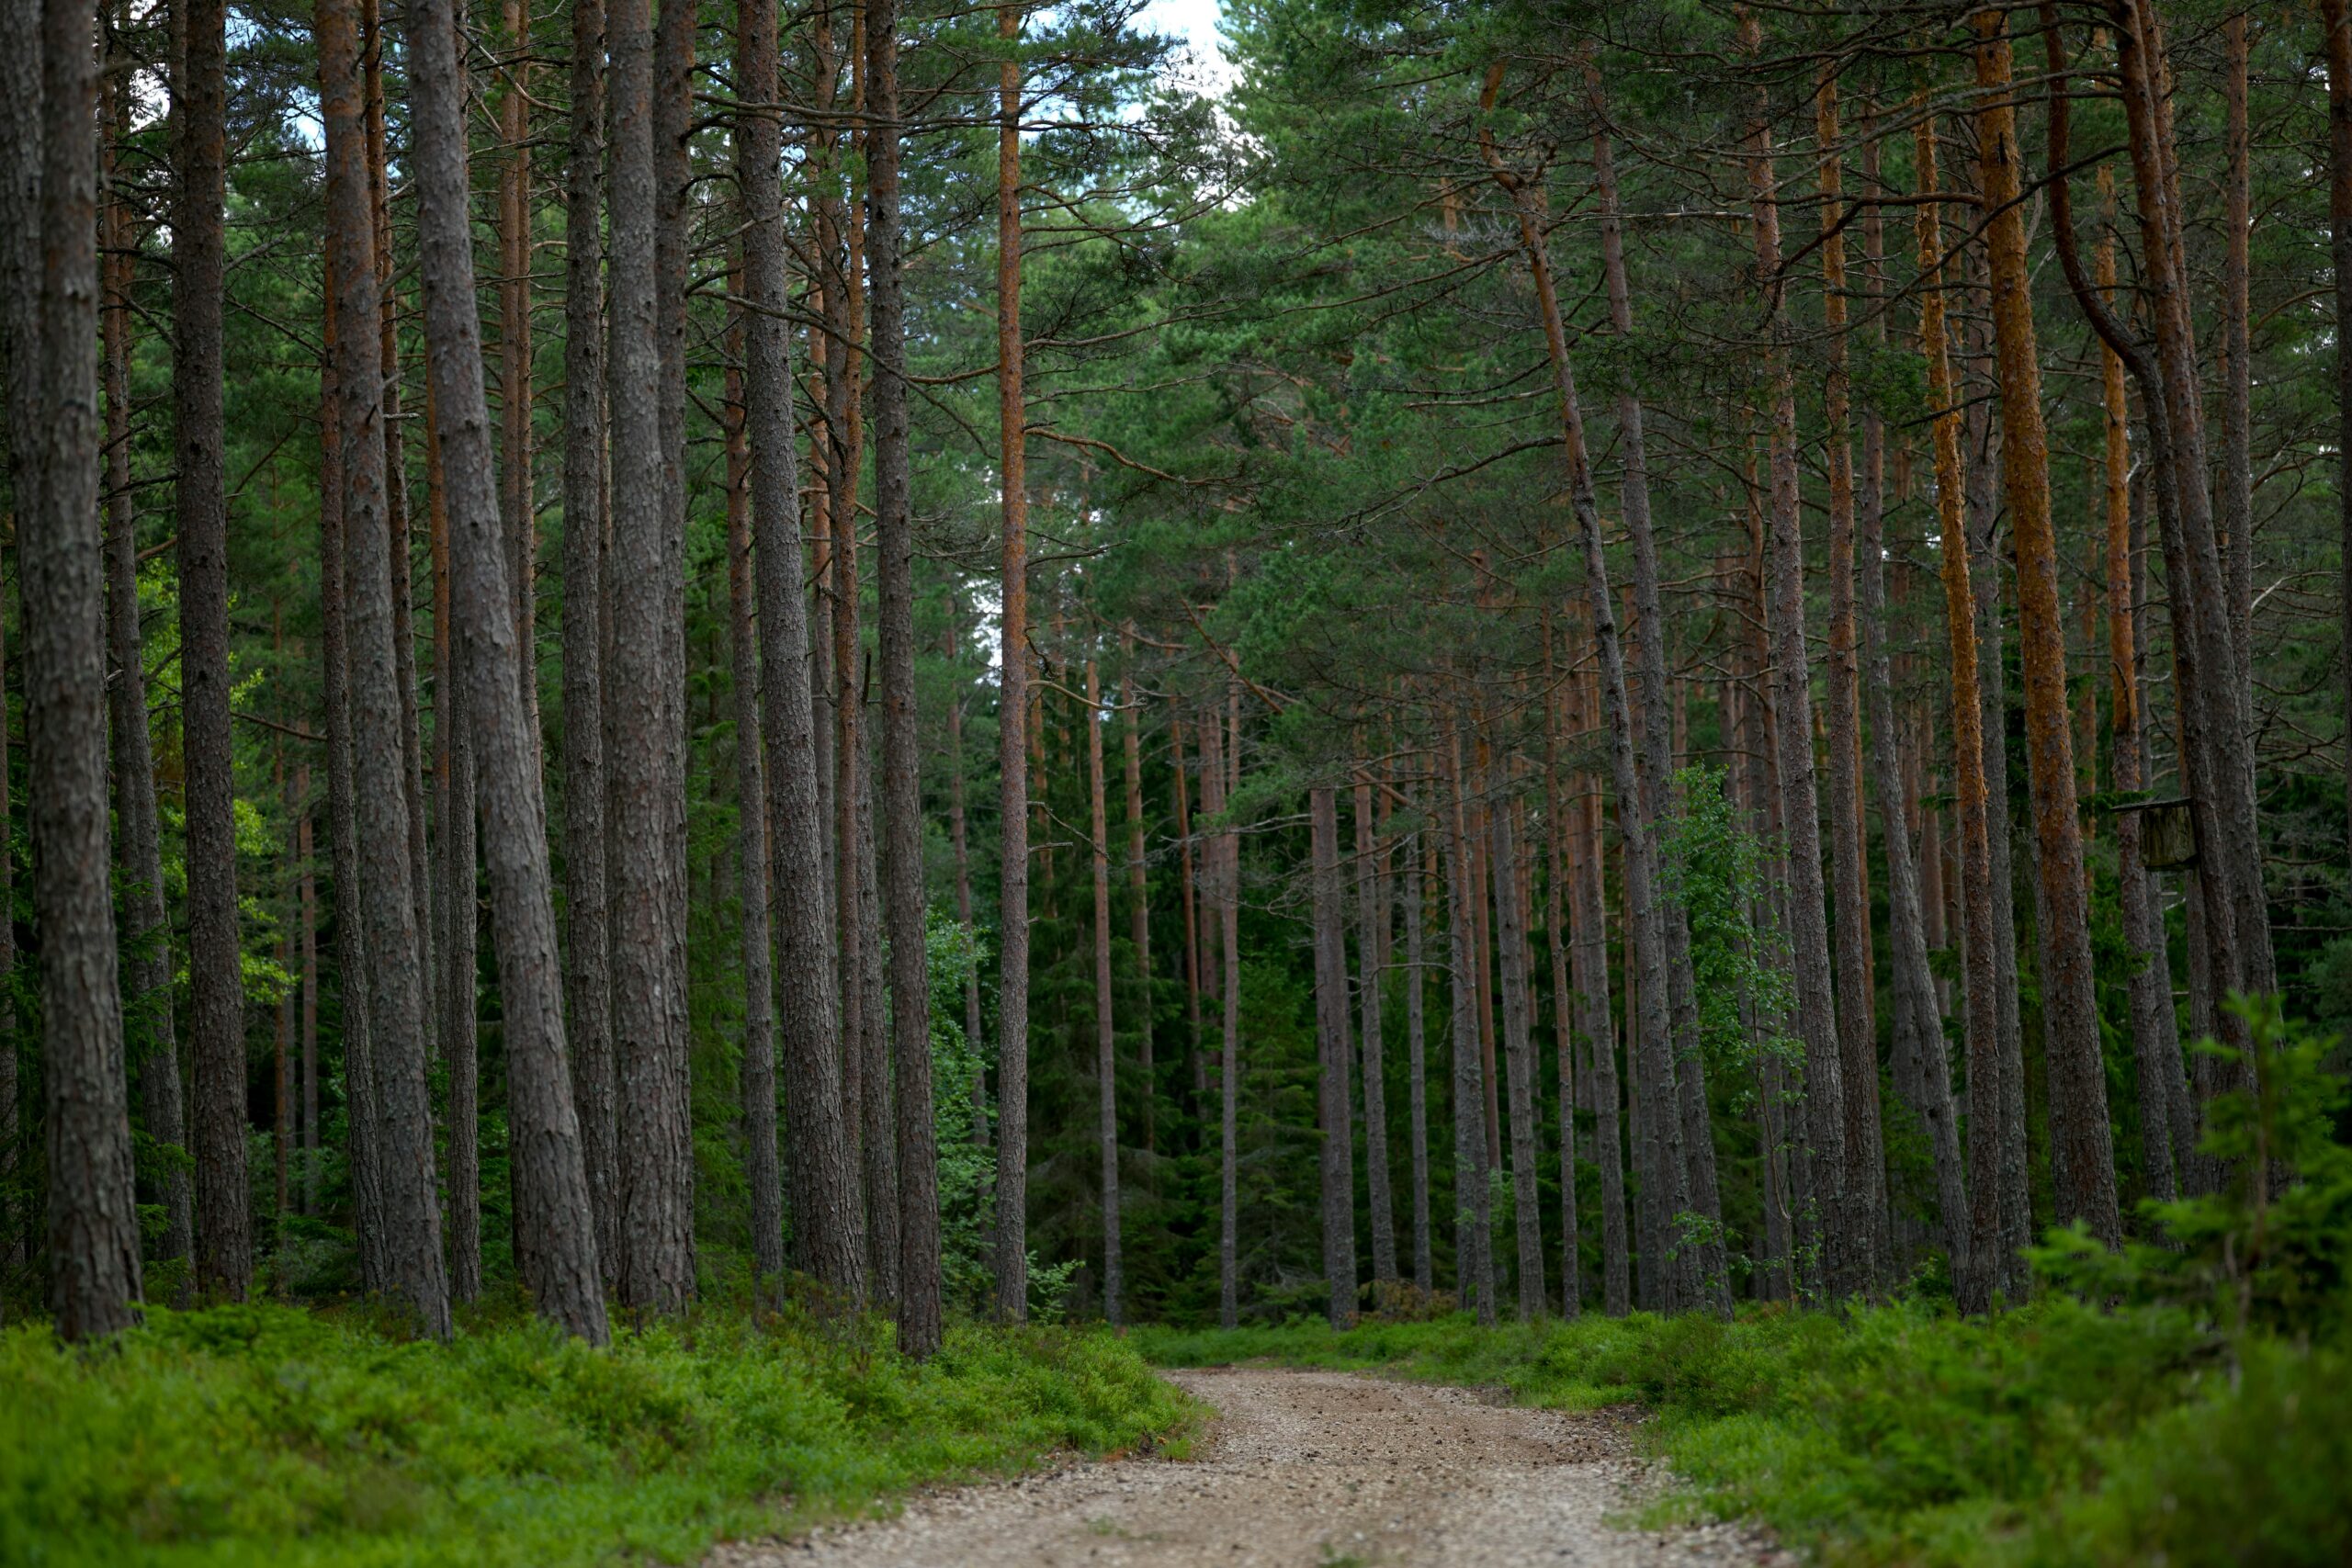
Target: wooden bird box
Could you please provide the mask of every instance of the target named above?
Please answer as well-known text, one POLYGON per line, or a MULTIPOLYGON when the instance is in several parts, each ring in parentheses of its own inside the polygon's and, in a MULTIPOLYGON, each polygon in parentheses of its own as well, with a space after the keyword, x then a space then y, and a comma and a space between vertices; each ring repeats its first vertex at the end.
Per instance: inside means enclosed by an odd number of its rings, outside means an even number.
POLYGON ((2191 805, 2187 798, 2176 799, 2135 802, 2117 807, 2116 812, 2134 814, 2139 821, 2141 859, 2144 866, 2152 870, 2173 869, 2191 865, 2199 859, 2191 805))

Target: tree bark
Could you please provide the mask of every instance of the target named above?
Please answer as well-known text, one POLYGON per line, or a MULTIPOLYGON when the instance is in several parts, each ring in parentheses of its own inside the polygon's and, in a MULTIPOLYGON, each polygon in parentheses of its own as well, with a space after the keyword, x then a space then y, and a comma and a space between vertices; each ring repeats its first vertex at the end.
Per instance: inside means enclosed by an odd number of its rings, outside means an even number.
POLYGON ((647 0, 614 0, 608 10, 611 123, 610 348, 607 367, 613 475, 612 645, 604 689, 613 743, 607 754, 610 922, 620 1201, 617 1295, 632 1312, 683 1312, 692 1292, 692 1173, 683 967, 673 963, 683 938, 684 870, 670 850, 683 711, 667 694, 680 540, 671 525, 666 310, 661 299, 661 128, 668 119, 655 95, 669 90, 666 59, 658 63, 647 0))
MULTIPOLYGON (((1206 848, 1206 895, 1217 919, 1223 968, 1223 1031, 1219 1058, 1220 1100, 1220 1219, 1219 1242, 1220 1325, 1230 1329, 1238 1325, 1238 1128, 1240 961, 1238 941, 1239 849, 1238 836, 1227 824, 1210 837, 1206 848)), ((1215 819, 1227 807, 1225 721, 1213 706, 1204 725, 1201 753, 1204 815, 1215 819)), ((1235 744, 1238 750, 1238 695, 1227 698, 1236 721, 1235 744)))
POLYGON ((1399 1279, 1389 1166, 1381 988, 1383 929, 1388 914, 1378 874, 1371 783, 1361 777, 1353 788, 1354 876, 1357 898, 1363 1095, 1374 1281, 1391 1285, 1399 1279))
MULTIPOLYGON (((41 48, 42 0, 0 0, 0 26, 28 47, 0 52, 0 350, 5 360, 5 403, 0 412, 7 423, 11 480, 20 515, 36 500, 40 460, 38 443, 28 447, 26 432, 38 431, 45 404, 40 368, 43 260, 40 246, 43 71, 41 48)), ((17 955, 13 919, 0 919, 0 1034, 11 1043, 0 1051, 0 1269, 14 1270, 26 1261, 32 1216, 17 1213, 9 1197, 17 1183, 25 1122, 17 1056, 14 976, 17 955)), ((6 666, 5 586, 0 584, 0 829, 11 823, 6 666)), ((0 835, 0 908, 14 910, 13 834, 0 835)))
MULTIPOLYGON (((17 489, 35 914, 39 928, 48 1195, 49 1301, 59 1336, 71 1342, 108 1336, 138 1321, 141 1279, 107 844, 105 714, 106 644, 100 502, 102 430, 94 340, 98 336, 97 69, 90 5, 45 0, 34 33, 15 38, 13 47, 38 59, 38 86, 19 79, 4 153, 14 202, 37 217, 39 262, 19 255, 11 282, 35 289, 36 310, 10 312, 10 374, 8 411, 17 489)), ((32 28, 30 13, 9 19, 32 28)))
POLYGON ((1560 1133, 1560 1190, 1562 1211, 1562 1313, 1566 1318, 1579 1316, 1582 1306, 1576 1120, 1578 1076, 1574 1062, 1575 996, 1569 982, 1570 935, 1566 919, 1567 807, 1563 794, 1560 750, 1562 697, 1552 665, 1551 628, 1547 618, 1545 646, 1545 763, 1544 772, 1547 861, 1545 881, 1545 932, 1549 953, 1560 1133))
MULTIPOLYGON (((1118 705, 1124 713, 1123 739, 1131 933, 1140 989, 1139 1034, 1136 1063, 1143 1093, 1140 1106, 1144 1147, 1148 1154, 1155 1149, 1154 1109, 1157 1094, 1153 1021, 1154 1004, 1150 954, 1148 886, 1140 758, 1141 703, 1136 695, 1131 672, 1121 673, 1118 705)), ((1123 651, 1132 664, 1133 638, 1123 637, 1123 651)))
POLYGON ((424 988, 413 889, 392 610, 393 573, 385 513, 385 450, 374 227, 369 202, 360 62, 348 0, 321 4, 322 118, 327 129, 328 254, 335 275, 336 352, 345 476, 343 513, 349 582, 350 710, 359 872, 368 894, 350 914, 366 924, 371 1056, 375 1084, 385 1289, 403 1298, 425 1332, 445 1339, 450 1335, 449 1284, 443 1262, 424 1040, 424 988))
POLYGON ((173 90, 174 152, 179 186, 172 219, 175 284, 174 364, 187 869, 190 955, 198 1289, 242 1301, 250 1283, 254 1259, 245 1172, 246 1085, 242 958, 236 880, 233 751, 231 735, 222 346, 225 264, 226 9, 222 0, 191 0, 180 27, 184 43, 173 90))
POLYGON ((1102 1244, 1102 1300, 1105 1320, 1114 1327, 1121 1324, 1120 1190, 1108 852, 1100 682, 1096 662, 1091 658, 1086 666, 1089 779, 1093 884, 1094 1002, 1102 1244))
POLYGON ((1466 852, 1468 837, 1463 802, 1461 748, 1451 712, 1445 716, 1442 739, 1445 827, 1443 844, 1448 895, 1451 1018, 1450 1035, 1454 1109, 1454 1224, 1457 1297, 1464 1310, 1475 1310, 1481 1325, 1493 1325, 1497 1316, 1490 1251, 1491 1205, 1475 1011, 1476 987, 1469 971, 1475 946, 1471 908, 1476 900, 1466 852))
POLYGON ((2016 557, 2038 863, 2037 919, 2057 1210, 2061 1222, 2080 1221, 2109 1247, 2120 1245, 2120 1230, 2089 937, 2066 682, 2065 644, 2048 477, 2048 455, 2020 191, 2023 173, 2011 96, 2011 51, 2001 16, 1989 11, 1977 17, 1976 77, 1987 98, 1976 116, 2000 381, 2005 487, 2016 557))
MULTIPOLYGON (((2344 0, 2322 0, 2321 12, 2328 85, 2329 135, 2329 211, 2335 300, 2337 321, 2352 321, 2352 18, 2344 0)), ((2341 632, 2342 646, 2352 650, 2352 353, 2338 352, 2335 369, 2340 568, 2341 632)), ((2346 737, 2352 737, 2352 652, 2343 658, 2344 710, 2346 737)), ((2344 761, 2347 831, 2352 833, 2352 739, 2346 739, 2344 761)))
MULTIPOLYGON (((1941 938, 1930 938, 1928 908, 1939 907, 1939 899, 1922 899, 1920 857, 1914 848, 1895 715, 1884 565, 1884 434, 1876 406, 1866 405, 1862 418, 1863 459, 1857 492, 1858 593, 1865 702, 1869 711, 1869 757, 1886 860, 1894 1055, 1911 1064, 1912 1108, 1928 1132, 1936 1179, 1940 1231, 1954 1277, 1964 1272, 1969 1241, 1967 1194, 1941 1011, 1928 953, 1941 938)), ((1872 348, 1883 347, 1883 228, 1878 205, 1870 204, 1863 219, 1872 348)), ((1874 191, 1879 187, 1879 141, 1874 135, 1865 141, 1862 174, 1874 191)), ((1925 852, 1928 867, 1937 863, 1933 848, 1925 852)))
MULTIPOLYGON (((1015 6, 998 13, 999 35, 1007 51, 1000 65, 997 204, 998 386, 1001 451, 1000 872, 999 1107, 994 1275, 996 1313, 1010 1322, 1026 1317, 1026 1212, 1029 915, 1029 864, 1026 724, 1030 703, 1026 543, 1025 414, 1021 315, 1020 118, 1022 70, 1012 47, 1022 23, 1015 6)), ((1220 1295, 1226 1322, 1233 1314, 1231 1135, 1227 1131, 1220 1295)))
POLYGON ((888 933, 899 1168, 900 1289, 898 1319, 900 1348, 922 1359, 941 1346, 941 1263, 930 1043, 920 742, 914 671, 913 557, 900 221, 897 0, 868 0, 867 43, 869 115, 867 238, 874 375, 872 394, 878 565, 877 617, 883 704, 884 819, 887 854, 884 912, 888 933))
POLYGON ((436 613, 436 666, 442 682, 435 735, 440 816, 440 942, 425 951, 438 961, 438 972, 429 983, 438 1013, 437 1041, 447 1076, 447 1249, 452 1299, 470 1303, 481 1292, 481 1235, 479 1007, 480 972, 479 829, 469 680, 465 673, 451 557, 450 502, 437 397, 429 380, 425 401, 426 505, 434 570, 436 613))
POLYGON ((449 512, 452 595, 470 739, 481 771, 481 807, 503 1009, 517 1270, 543 1316, 590 1343, 603 1343, 608 1333, 585 1167, 570 1077, 537 736, 522 679, 521 631, 502 532, 485 392, 468 209, 463 91, 451 0, 412 0, 406 15, 415 144, 412 162, 419 196, 418 232, 432 398, 440 420, 444 488, 449 512))
POLYGON ((565 224, 565 360, 561 664, 566 991, 574 1097, 601 1268, 607 1286, 616 1279, 618 1194, 606 871, 606 780, 602 720, 605 705, 602 639, 606 605, 606 452, 603 218, 605 129, 604 0, 572 0, 565 224))
POLYGON ((1509 1081, 1511 1173, 1517 1248, 1518 1303, 1521 1320, 1529 1322, 1545 1314, 1546 1293, 1537 1167, 1539 1138, 1535 1120, 1535 1066, 1532 1043, 1526 932, 1516 885, 1519 853, 1512 827, 1509 750, 1498 745, 1492 751, 1487 784, 1505 1066, 1509 1081))
POLYGON ((1356 1305, 1357 1265, 1354 1243, 1352 1132, 1349 1087, 1350 1032, 1335 789, 1326 784, 1310 789, 1312 904, 1318 1053, 1318 1123, 1320 1130, 1322 1258, 1327 1280, 1329 1321, 1335 1329, 1353 1322, 1356 1305))
POLYGON ((2248 717, 2254 713, 2253 672, 2253 474, 2251 443, 2251 373, 2249 309, 2251 207, 2251 140, 2248 121, 2249 18, 2242 8, 2223 20, 2224 209, 2218 354, 2222 407, 2217 519, 2240 697, 2248 717))
POLYGON ((781 125, 768 103, 780 92, 775 13, 763 6, 743 31, 742 91, 760 106, 743 120, 746 282, 753 310, 746 315, 746 417, 751 440, 752 522, 758 536, 759 634, 764 678, 761 689, 772 930, 775 935, 788 1126, 790 1193, 797 1263, 847 1303, 862 1291, 864 1242, 841 1077, 841 1041, 827 929, 829 895, 815 739, 817 721, 811 686, 797 674, 806 668, 809 636, 798 576, 802 561, 786 328, 781 313, 788 289, 780 174, 781 125))
POLYGON ((1415 1288, 1425 1297, 1435 1290, 1430 1202, 1426 1053, 1425 933, 1428 919, 1426 886, 1435 883, 1436 839, 1427 833, 1405 844, 1406 996, 1413 1227, 1413 1261, 1415 1288))

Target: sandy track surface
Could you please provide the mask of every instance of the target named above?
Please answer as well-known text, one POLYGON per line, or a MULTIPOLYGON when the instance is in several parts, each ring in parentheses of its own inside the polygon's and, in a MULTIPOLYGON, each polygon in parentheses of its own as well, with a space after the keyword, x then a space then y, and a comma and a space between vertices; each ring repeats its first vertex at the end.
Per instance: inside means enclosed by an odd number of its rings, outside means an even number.
POLYGON ((1758 1536, 1717 1524, 1662 1533, 1612 1527, 1666 1481, 1656 1466, 1638 1458, 1623 1418, 1507 1407, 1473 1392, 1329 1372, 1234 1369, 1169 1374, 1220 1413, 1188 1461, 1145 1459, 1073 1466, 1011 1482, 937 1491, 910 1499, 899 1518, 825 1529, 797 1540, 721 1546, 705 1568, 1713 1568, 1787 1561, 1758 1536))

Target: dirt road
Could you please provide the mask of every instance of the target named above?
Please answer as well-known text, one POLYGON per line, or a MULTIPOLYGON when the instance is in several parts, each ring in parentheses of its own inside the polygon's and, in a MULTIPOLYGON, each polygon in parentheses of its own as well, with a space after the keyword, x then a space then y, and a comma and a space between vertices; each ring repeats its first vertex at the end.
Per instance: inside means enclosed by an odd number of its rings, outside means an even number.
POLYGON ((1613 1529, 1662 1479, 1639 1459, 1622 1420, 1500 1406, 1472 1392, 1325 1372, 1238 1369, 1170 1373, 1173 1380, 1220 1412, 1187 1461, 1150 1459, 1070 1467, 1013 1482, 941 1491, 911 1500, 899 1518, 822 1531, 806 1540, 721 1547, 705 1568, 1717 1568, 1782 1561, 1763 1540, 1724 1525, 1663 1533, 1613 1529))

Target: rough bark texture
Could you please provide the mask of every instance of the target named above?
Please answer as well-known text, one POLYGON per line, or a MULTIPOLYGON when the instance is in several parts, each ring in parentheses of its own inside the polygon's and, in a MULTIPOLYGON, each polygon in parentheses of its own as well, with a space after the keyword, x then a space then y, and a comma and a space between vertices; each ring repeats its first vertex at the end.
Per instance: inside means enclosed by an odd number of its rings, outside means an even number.
POLYGON ((72 1341, 107 1336, 136 1322, 141 1279, 107 844, 105 604, 99 502, 101 425, 96 356, 100 285, 97 254, 97 74, 90 6, 45 0, 35 32, 16 36, 11 49, 38 59, 38 84, 22 80, 1 152, 16 201, 37 216, 40 260, 7 281, 33 288, 37 310, 12 311, 7 325, 11 373, 7 408, 17 491, 35 916, 39 928, 48 1195, 49 1301, 60 1337, 72 1341), (24 186, 38 169, 38 202, 26 202, 24 186))
MULTIPOLYGON (((1223 1030, 1219 1055, 1220 1132, 1220 1226, 1219 1235, 1220 1326, 1230 1328, 1238 1325, 1238 1115, 1239 1060, 1238 999, 1240 974, 1238 931, 1239 860, 1238 835, 1227 826, 1208 839, 1205 893, 1217 919, 1223 969, 1223 1030)), ((1209 710, 1204 728, 1201 758, 1204 815, 1214 818, 1223 814, 1227 805, 1225 723, 1214 706, 1209 710)))
MULTIPOLYGON (((347 627, 358 870, 368 893, 353 914, 366 925, 371 1055, 378 1115, 376 1150, 381 1190, 383 1288, 404 1300, 426 1332, 446 1339, 450 1332, 448 1281, 443 1263, 424 1033, 424 987, 413 889, 392 608, 393 573, 386 523, 378 286, 356 39, 322 43, 322 84, 327 135, 328 254, 336 276, 336 352, 345 479, 343 516, 350 594, 347 627)), ((349 29, 347 8, 333 4, 320 7, 337 36, 349 29)))
POLYGON ((1987 12, 1977 19, 1976 78, 1987 99, 1976 116, 2001 393, 2004 479, 2015 551, 2025 680, 2030 783, 2038 853, 2037 914, 2055 1194, 2060 1220, 2084 1222, 2101 1241, 2119 1246, 2120 1230, 2089 937, 2066 682, 2065 647, 2048 474, 2048 458, 2023 213, 2018 198, 2024 183, 2011 93, 2011 51, 1999 14, 1987 12))
POLYGON ((887 852, 884 910, 888 935, 900 1224, 899 1347, 919 1359, 935 1352, 941 1343, 941 1261, 930 1042, 921 769, 914 667, 913 556, 900 223, 897 0, 868 0, 868 106, 875 130, 868 144, 867 233, 874 373, 872 402, 876 470, 885 835, 887 852))
MULTIPOLYGON (((2329 132, 2329 206, 2335 320, 2352 321, 2352 13, 2342 0, 2321 0, 2328 88, 2329 132)), ((2338 469, 2337 482, 2341 560, 2341 644, 2352 650, 2352 354, 2338 354, 2335 367, 2338 469)), ((2342 660, 2346 733, 2352 737, 2352 652, 2342 660)), ((2352 739, 2346 739, 2344 762, 2347 833, 2352 835, 2352 739)))
POLYGON ((743 120, 746 288, 754 309, 745 316, 745 408, 751 445, 752 513, 758 539, 759 637, 765 677, 760 685, 772 926, 776 942, 779 1016, 789 1134, 789 1187, 796 1264, 848 1302, 863 1289, 864 1239, 842 1092, 835 985, 828 936, 830 897, 814 739, 817 725, 812 689, 798 674, 806 665, 810 637, 798 577, 802 558, 786 327, 780 315, 788 288, 780 176, 780 124, 766 106, 778 76, 774 12, 763 6, 743 33, 742 90, 761 107, 743 120))
MULTIPOLYGON (((43 395, 39 373, 42 258, 40 247, 43 70, 41 49, 37 45, 0 52, 0 351, 5 351, 5 407, 14 492, 20 512, 37 499, 40 457, 37 447, 27 447, 25 433, 38 429, 43 395)), ((0 1049, 0 1192, 10 1190, 17 1179, 24 1124, 17 1048, 0 1049)), ((13 919, 0 919, 0 1033, 14 1042, 17 1022, 12 985, 17 955, 13 919)), ((17 1214, 6 1196, 0 1196, 0 1269, 18 1269, 27 1256, 30 1216, 17 1214)), ((7 695, 5 675, 5 598, 0 596, 0 824, 10 822, 7 695)), ((42 0, 0 0, 0 23, 14 39, 39 39, 42 0)), ((14 851, 0 843, 0 908, 14 909, 14 851)))
POLYGON ((1426 887, 1434 882, 1435 837, 1428 836, 1405 844, 1404 899, 1406 928, 1406 988, 1414 1284, 1425 1295, 1435 1289, 1430 1204, 1426 1031, 1425 935, 1428 919, 1426 887))
MULTIPOLYGON (((1577 1316, 1583 1308, 1577 1169, 1578 1074, 1575 1066, 1576 999, 1569 979, 1570 933, 1566 919, 1567 832, 1559 750, 1562 699, 1556 689, 1545 704, 1544 821, 1546 833, 1545 931, 1549 957, 1560 1132, 1560 1189, 1562 1213, 1562 1315, 1577 1316)), ((1546 624, 1546 676, 1551 684, 1551 627, 1546 624)))
POLYGON ((1092 863, 1097 1105, 1102 1237, 1102 1304, 1105 1320, 1115 1327, 1121 1323, 1120 1185, 1116 1093, 1116 1066, 1110 911, 1110 886, 1099 672, 1095 661, 1089 659, 1086 670, 1089 776, 1092 863))
POLYGON ((1350 1032, 1335 789, 1317 785, 1310 791, 1313 931, 1318 1053, 1318 1108, 1322 1254, 1328 1290, 1327 1314, 1334 1327, 1352 1322, 1356 1305, 1357 1265, 1354 1244, 1352 1133, 1349 1085, 1350 1032))
POLYGON ((2227 614, 2245 714, 2253 715, 2254 648, 2253 637, 2254 576, 2250 332, 2251 139, 2248 119, 2250 22, 2241 8, 2223 20, 2224 210, 2217 368, 2221 384, 2221 448, 2216 486, 2217 523, 2228 597, 2227 614))
POLYGON ((185 42, 173 91, 175 160, 179 186, 172 220, 175 288, 174 374, 187 873, 189 923, 198 1290, 242 1300, 250 1282, 254 1257, 245 1170, 245 1076, 242 957, 237 897, 228 634, 228 538, 224 461, 222 330, 225 264, 225 5, 222 0, 192 0, 179 27, 185 42))
POLYGON ((671 526, 662 310, 658 301, 656 58, 646 0, 616 0, 607 12, 611 51, 611 346, 607 368, 613 479, 612 645, 604 684, 612 743, 607 752, 610 931, 620 1201, 617 1295, 631 1311, 683 1312, 692 1291, 692 1175, 684 970, 675 961, 683 936, 684 886, 670 835, 683 711, 667 694, 680 541, 671 526))
POLYGON ((447 1250, 452 1297, 468 1303, 481 1293, 479 1061, 480 918, 477 793, 470 680, 465 671, 451 561, 450 495, 441 436, 440 403, 428 379, 425 411, 426 507, 436 595, 436 659, 441 684, 435 737, 440 820, 438 874, 439 942, 426 946, 428 983, 441 1061, 447 1076, 447 1250))
MULTIPOLYGON (((1137 1068, 1143 1092, 1139 1107, 1144 1146, 1148 1153, 1155 1148, 1154 1111, 1157 1094, 1153 1020, 1154 1005, 1149 936, 1149 911, 1145 820, 1142 804, 1140 739, 1142 706, 1135 693, 1131 672, 1121 673, 1118 705, 1125 716, 1122 735, 1131 934, 1139 988, 1137 1068)), ((1123 637, 1123 651, 1130 667, 1133 661, 1132 636, 1123 637)), ((977 996, 974 992, 970 1009, 977 1019, 977 996)))
POLYGON ((543 1316, 592 1343, 605 1342, 606 1319, 584 1160, 570 1077, 537 733, 521 679, 520 630, 496 489, 469 227, 463 92, 450 0, 411 0, 406 12, 414 142, 412 164, 419 195, 418 233, 431 390, 439 419, 443 480, 450 519, 449 552, 458 674, 466 689, 467 721, 481 770, 481 807, 503 1010, 517 1270, 543 1316))
MULTIPOLYGON (((996 1312, 1007 1321, 1026 1317, 1026 1210, 1029 917, 1029 851, 1025 724, 1029 707, 1025 431, 1021 315, 1020 66, 1009 50, 1000 67, 998 148, 998 385, 1001 444, 1000 840, 999 1111, 994 1270, 996 1312)), ((1231 1199, 1227 1196, 1223 1247, 1227 1321, 1231 1314, 1231 1199)), ((999 37, 1010 43, 1021 27, 1014 6, 999 11, 999 37)), ((1231 1142, 1228 1131, 1226 1146, 1229 1172, 1231 1142)))
POLYGON ((1374 1277, 1376 1281, 1392 1282, 1399 1279, 1388 1153, 1381 988, 1383 938, 1388 914, 1378 872, 1371 784, 1360 781, 1353 788, 1354 872, 1358 928, 1363 1094, 1374 1277))
POLYGON ((565 355, 561 667, 566 994, 574 1095, 601 1268, 609 1285, 616 1272, 618 1169, 610 1003, 602 650, 607 538, 604 325, 605 11, 604 0, 572 0, 565 217, 565 355))

